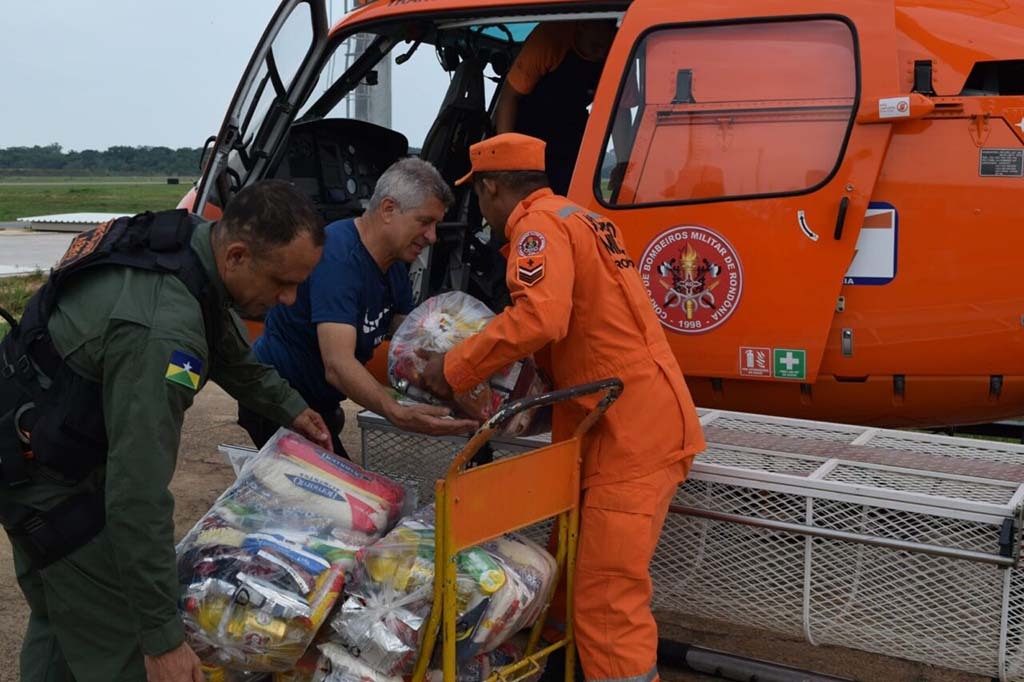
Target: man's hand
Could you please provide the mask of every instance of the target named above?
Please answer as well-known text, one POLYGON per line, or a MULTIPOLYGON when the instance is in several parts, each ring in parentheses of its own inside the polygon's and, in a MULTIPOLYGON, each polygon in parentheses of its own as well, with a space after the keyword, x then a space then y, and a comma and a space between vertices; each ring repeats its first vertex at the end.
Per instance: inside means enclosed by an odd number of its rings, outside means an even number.
POLYGON ((182 643, 179 647, 158 656, 144 656, 144 664, 148 682, 205 682, 198 657, 186 643, 182 643))
POLYGON ((469 419, 444 419, 452 413, 448 408, 430 405, 400 405, 396 403, 386 416, 388 420, 405 430, 432 435, 453 435, 464 434, 474 430, 480 425, 476 422, 469 419))
POLYGON ((326 425, 320 415, 315 411, 310 408, 307 408, 295 418, 295 420, 291 423, 290 428, 317 444, 322 448, 333 453, 332 439, 326 425))
POLYGON ((436 352, 417 349, 416 354, 427 361, 422 374, 423 387, 437 397, 443 400, 452 400, 453 392, 444 374, 444 354, 436 352))

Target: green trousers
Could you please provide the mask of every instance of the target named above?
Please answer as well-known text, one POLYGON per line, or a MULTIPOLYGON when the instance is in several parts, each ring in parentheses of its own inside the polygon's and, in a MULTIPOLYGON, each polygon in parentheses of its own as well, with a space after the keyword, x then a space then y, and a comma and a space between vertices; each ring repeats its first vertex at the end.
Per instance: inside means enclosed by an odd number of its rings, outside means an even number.
POLYGON ((124 599, 118 588, 118 576, 107 535, 104 530, 94 539, 68 556, 40 570, 32 569, 23 550, 12 540, 16 577, 30 607, 31 613, 20 656, 21 682, 145 682, 146 676, 132 615, 125 606, 124 599))

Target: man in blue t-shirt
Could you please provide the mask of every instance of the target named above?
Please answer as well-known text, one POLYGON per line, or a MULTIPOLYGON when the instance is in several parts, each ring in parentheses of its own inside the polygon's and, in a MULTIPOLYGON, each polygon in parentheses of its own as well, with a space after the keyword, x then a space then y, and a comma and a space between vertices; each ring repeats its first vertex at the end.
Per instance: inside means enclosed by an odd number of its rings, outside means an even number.
MULTIPOLYGON (((404 429, 437 435, 462 433, 476 426, 473 421, 445 419, 450 411, 442 407, 423 405, 400 405, 365 367, 377 346, 390 336, 413 307, 408 267, 422 251, 436 241, 436 228, 454 199, 450 189, 433 166, 418 158, 405 158, 392 165, 381 176, 364 214, 358 218, 338 221, 327 226, 323 256, 307 280, 299 286, 296 301, 290 306, 278 305, 267 314, 263 335, 253 344, 257 359, 274 367, 324 419, 330 431, 336 453, 345 454, 339 436, 345 419, 339 403, 348 397, 404 429)), ((239 422, 249 433, 256 445, 261 447, 277 430, 277 425, 240 406, 239 422)))

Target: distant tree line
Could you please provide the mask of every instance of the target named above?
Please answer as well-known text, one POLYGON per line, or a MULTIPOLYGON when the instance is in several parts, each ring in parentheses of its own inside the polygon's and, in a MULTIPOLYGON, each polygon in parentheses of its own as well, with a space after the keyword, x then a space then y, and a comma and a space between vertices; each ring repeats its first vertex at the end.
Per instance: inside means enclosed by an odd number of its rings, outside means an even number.
POLYGON ((60 173, 76 175, 176 175, 193 176, 198 175, 201 149, 184 147, 176 149, 158 146, 113 146, 104 151, 88 149, 80 151, 66 151, 57 143, 44 146, 0 148, 0 173, 8 175, 19 174, 51 174, 60 173))

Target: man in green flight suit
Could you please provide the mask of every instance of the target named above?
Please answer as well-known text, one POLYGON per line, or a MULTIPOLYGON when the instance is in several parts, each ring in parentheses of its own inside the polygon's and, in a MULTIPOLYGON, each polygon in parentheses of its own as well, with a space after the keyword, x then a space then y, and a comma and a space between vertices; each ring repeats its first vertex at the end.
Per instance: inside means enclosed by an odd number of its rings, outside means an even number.
MULTIPOLYGON (((277 303, 292 304, 298 287, 319 260, 324 239, 323 223, 306 197, 285 182, 267 181, 249 186, 232 199, 219 222, 209 223, 177 211, 187 228, 180 249, 204 276, 204 295, 199 299, 178 274, 114 265, 82 270, 59 294, 47 322, 53 348, 76 379, 97 384, 98 404, 71 404, 62 429, 100 413, 99 438, 106 435, 97 466, 79 476, 69 476, 41 464, 36 429, 42 429, 48 413, 44 410, 31 434, 35 459, 26 460, 26 482, 13 487, 0 482, 0 507, 39 510, 38 516, 7 528, 12 543, 17 577, 31 610, 20 661, 22 682, 202 682, 198 658, 186 643, 179 615, 173 520, 174 499, 168 489, 175 467, 184 413, 207 380, 212 379, 245 406, 330 448, 330 440, 324 422, 276 372, 255 361, 235 310, 258 315, 277 303), (87 500, 72 512, 84 518, 91 504, 99 509, 99 521, 70 542, 71 553, 38 561, 39 519, 52 521, 58 536, 75 535, 46 513, 71 500, 87 500)), ((91 249, 89 238, 73 244, 62 264, 91 249)))

